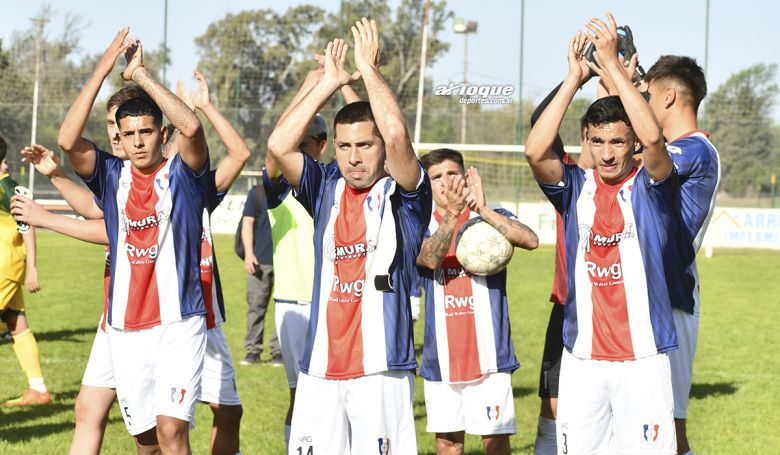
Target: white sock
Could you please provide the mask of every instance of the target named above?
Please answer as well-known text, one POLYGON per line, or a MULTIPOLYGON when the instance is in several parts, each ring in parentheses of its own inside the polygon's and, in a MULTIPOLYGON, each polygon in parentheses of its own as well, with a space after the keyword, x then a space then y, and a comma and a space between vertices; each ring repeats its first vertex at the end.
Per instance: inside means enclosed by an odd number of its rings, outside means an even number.
POLYGON ((30 378, 28 381, 29 387, 41 393, 43 393, 47 392, 47 389, 44 382, 44 378, 40 377, 36 378, 30 378))
POLYGON ((534 450, 534 455, 557 455, 556 422, 555 420, 546 418, 539 416, 538 419, 537 435, 534 450))
POLYGON ((291 425, 284 424, 284 428, 285 442, 286 450, 290 451, 289 450, 289 442, 291 430, 291 425))

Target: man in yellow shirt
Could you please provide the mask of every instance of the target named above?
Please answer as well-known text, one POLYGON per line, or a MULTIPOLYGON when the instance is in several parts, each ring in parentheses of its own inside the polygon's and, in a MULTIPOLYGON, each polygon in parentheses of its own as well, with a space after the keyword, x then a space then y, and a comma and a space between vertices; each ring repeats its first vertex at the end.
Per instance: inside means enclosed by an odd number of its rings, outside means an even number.
POLYGON ((31 227, 23 235, 18 232, 16 223, 10 212, 10 203, 17 183, 9 176, 6 158, 8 148, 4 139, 0 136, 0 318, 6 323, 14 341, 13 348, 23 370, 27 376, 29 385, 20 398, 6 401, 3 406, 25 406, 51 403, 51 397, 45 385, 41 370, 38 345, 26 321, 23 295, 21 287, 24 281, 30 293, 36 293, 40 288, 38 281, 38 274, 35 264, 36 258, 35 235, 31 227))

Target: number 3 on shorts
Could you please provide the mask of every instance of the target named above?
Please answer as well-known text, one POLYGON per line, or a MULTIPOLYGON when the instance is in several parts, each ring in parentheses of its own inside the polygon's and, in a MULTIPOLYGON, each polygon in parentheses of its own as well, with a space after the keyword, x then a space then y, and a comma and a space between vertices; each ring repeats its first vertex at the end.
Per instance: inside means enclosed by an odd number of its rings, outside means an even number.
POLYGON ((562 453, 565 455, 568 453, 567 441, 567 437, 566 433, 562 433, 563 441, 563 446, 562 453))

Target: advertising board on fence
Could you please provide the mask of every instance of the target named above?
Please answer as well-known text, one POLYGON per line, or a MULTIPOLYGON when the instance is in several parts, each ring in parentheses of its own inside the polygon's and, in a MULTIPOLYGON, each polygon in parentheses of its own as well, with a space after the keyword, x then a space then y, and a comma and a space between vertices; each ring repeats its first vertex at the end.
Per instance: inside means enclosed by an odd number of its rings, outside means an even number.
MULTIPOLYGON (((714 247, 780 249, 780 209, 763 209, 716 207, 703 243, 703 247, 714 247)), ((518 219, 536 232, 541 244, 554 244, 556 237, 556 225, 555 211, 550 203, 526 203, 502 202, 498 204, 518 215, 518 219)), ((212 214, 212 232, 220 234, 234 234, 242 213, 246 196, 226 196, 222 203, 212 214)))

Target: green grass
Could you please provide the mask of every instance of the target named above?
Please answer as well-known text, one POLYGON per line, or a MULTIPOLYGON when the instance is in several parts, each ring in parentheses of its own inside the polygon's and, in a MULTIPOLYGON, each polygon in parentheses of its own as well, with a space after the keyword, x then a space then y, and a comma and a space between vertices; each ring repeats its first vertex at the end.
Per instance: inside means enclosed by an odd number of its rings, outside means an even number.
MULTIPOLYGON (((780 251, 716 250, 713 259, 700 258, 699 265, 702 281, 703 310, 689 417, 689 438, 697 454, 729 454, 779 453, 780 435, 774 423, 780 406, 780 365, 776 351, 780 343, 778 312, 780 289, 780 251)), ((39 267, 43 292, 27 297, 28 318, 39 342, 46 382, 55 396, 52 406, 21 409, 0 409, 0 454, 54 454, 67 452, 74 427, 73 406, 101 310, 103 253, 100 246, 87 245, 49 233, 39 234, 39 267)), ((518 252, 510 267, 509 290, 513 335, 522 368, 513 375, 518 432, 512 439, 513 453, 531 454, 539 405, 537 394, 538 372, 549 309, 548 299, 553 267, 552 247, 543 247, 533 252, 518 252)), ((289 395, 283 370, 265 364, 248 366, 236 365, 238 385, 245 411, 242 426, 242 449, 245 454, 283 454, 282 423, 289 395)), ((229 318, 224 327, 235 361, 243 357, 242 342, 245 320, 244 275, 240 262, 232 252, 232 237, 222 235, 216 239, 229 318)), ((0 400, 11 398, 22 391, 27 384, 8 342, 0 344, 0 369, 5 377, 0 383, 0 400)), ((102 453, 133 453, 133 444, 125 429, 117 408, 112 409, 102 453)), ((434 454, 433 436, 424 432, 425 414, 421 379, 417 376, 414 408, 420 454, 434 454)), ((211 414, 206 406, 198 406, 196 429, 190 434, 194 453, 207 453, 211 414)), ((479 453, 479 439, 467 436, 467 453, 479 453)), ((418 348, 422 340, 422 323, 415 328, 418 348)), ((274 316, 267 318, 269 330, 274 316)))

